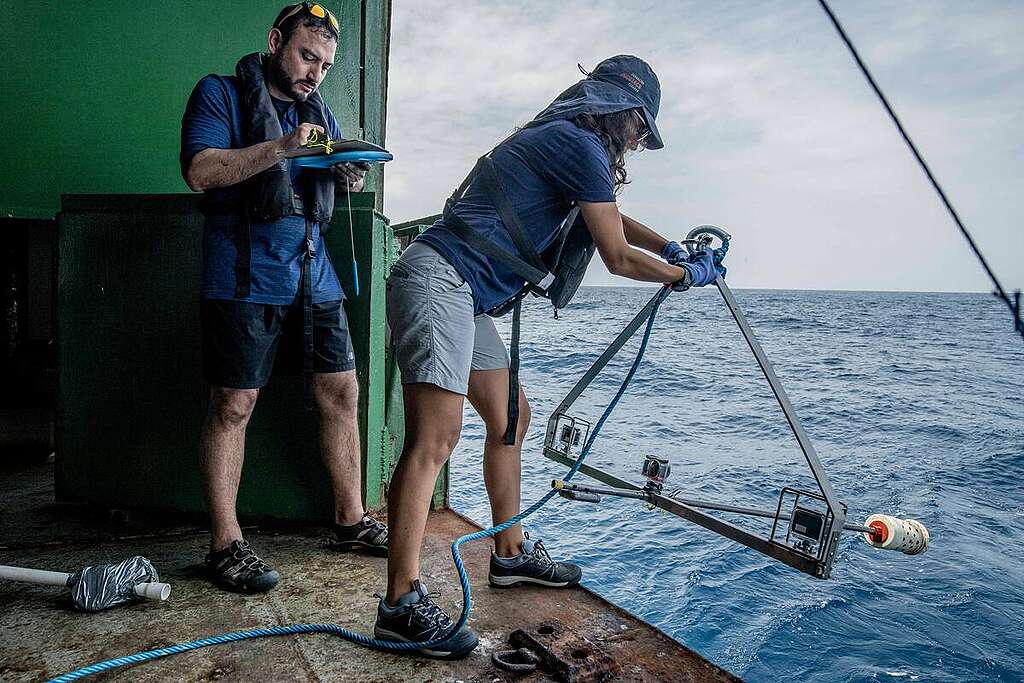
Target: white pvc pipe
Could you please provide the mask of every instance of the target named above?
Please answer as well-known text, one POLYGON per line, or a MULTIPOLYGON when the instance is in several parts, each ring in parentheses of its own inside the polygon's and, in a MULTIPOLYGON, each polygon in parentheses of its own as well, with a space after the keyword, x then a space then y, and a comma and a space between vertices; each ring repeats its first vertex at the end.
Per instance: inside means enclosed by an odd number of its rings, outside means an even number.
POLYGON ((138 584, 134 587, 134 591, 137 596, 145 599, 157 601, 165 601, 169 597, 171 590, 170 584, 164 583, 153 582, 151 583, 144 583, 138 584))
POLYGON ((66 587, 72 575, 67 573, 0 565, 0 579, 2 579, 44 585, 48 585, 66 587))

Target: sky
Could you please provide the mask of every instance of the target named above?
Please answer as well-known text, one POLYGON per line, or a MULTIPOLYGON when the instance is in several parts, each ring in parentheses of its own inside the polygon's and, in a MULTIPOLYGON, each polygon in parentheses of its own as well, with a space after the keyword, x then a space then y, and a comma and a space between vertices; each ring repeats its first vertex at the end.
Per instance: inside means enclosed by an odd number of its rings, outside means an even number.
MULTIPOLYGON (((626 53, 646 58, 661 79, 663 104, 657 120, 667 147, 634 154, 627 163, 632 181, 620 194, 620 209, 668 237, 681 238, 693 226, 711 223, 727 229, 734 237, 727 265, 732 286, 763 288, 943 291, 991 291, 990 282, 819 6, 812 0, 765 2, 529 0, 505 3, 482 0, 399 0, 394 3, 389 78, 387 145, 396 157, 386 168, 385 212, 395 223, 436 213, 479 156, 580 78, 577 62, 589 68, 608 56, 626 53)), ((870 2, 866 0, 833 0, 831 5, 1006 289, 1024 287, 1024 223, 1019 202, 1024 189, 1024 2, 870 2)), ((585 284, 631 284, 609 274, 596 256, 585 284)))

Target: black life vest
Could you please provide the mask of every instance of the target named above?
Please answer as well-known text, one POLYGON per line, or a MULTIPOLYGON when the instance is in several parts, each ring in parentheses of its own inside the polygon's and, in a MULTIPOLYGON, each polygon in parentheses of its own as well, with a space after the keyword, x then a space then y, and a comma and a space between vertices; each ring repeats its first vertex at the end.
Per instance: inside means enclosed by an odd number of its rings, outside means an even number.
MULTIPOLYGON (((252 53, 242 58, 235 66, 243 115, 243 138, 247 146, 279 138, 283 133, 279 118, 266 85, 266 66, 269 56, 262 53, 252 53)), ((275 165, 244 182, 245 210, 251 221, 272 222, 293 214, 296 208, 287 159, 281 159, 275 165)), ((335 180, 330 172, 305 171, 303 175, 303 187, 298 189, 307 218, 322 223, 330 222, 334 208, 335 180)), ((325 104, 317 90, 304 101, 296 103, 299 122, 316 124, 328 130, 325 104)))

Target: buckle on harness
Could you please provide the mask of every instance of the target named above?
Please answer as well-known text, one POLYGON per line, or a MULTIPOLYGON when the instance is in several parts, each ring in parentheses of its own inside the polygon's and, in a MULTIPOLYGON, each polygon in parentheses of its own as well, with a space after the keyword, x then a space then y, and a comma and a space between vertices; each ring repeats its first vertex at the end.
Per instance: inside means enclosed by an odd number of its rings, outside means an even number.
POLYGON ((310 259, 316 259, 316 251, 312 237, 305 237, 306 245, 306 257, 310 259))
POLYGON ((453 196, 445 200, 444 206, 442 212, 442 216, 446 218, 454 211, 454 207, 457 202, 453 196))

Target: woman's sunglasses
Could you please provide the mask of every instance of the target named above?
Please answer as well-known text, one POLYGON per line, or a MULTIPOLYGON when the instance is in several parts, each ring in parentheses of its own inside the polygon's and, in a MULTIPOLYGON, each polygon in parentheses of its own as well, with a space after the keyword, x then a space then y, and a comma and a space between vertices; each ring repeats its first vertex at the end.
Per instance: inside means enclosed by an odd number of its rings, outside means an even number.
POLYGON ((651 134, 651 130, 648 126, 644 117, 639 110, 634 109, 633 111, 638 123, 638 132, 637 143, 642 145, 651 134))

